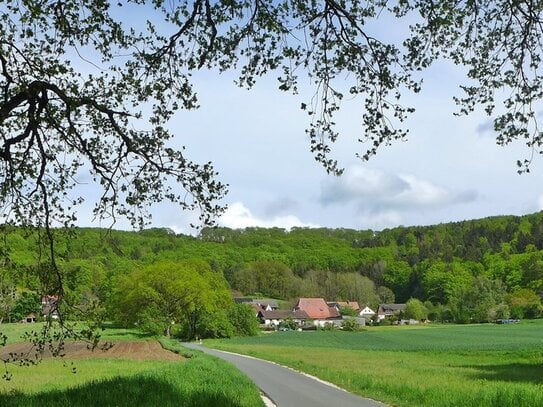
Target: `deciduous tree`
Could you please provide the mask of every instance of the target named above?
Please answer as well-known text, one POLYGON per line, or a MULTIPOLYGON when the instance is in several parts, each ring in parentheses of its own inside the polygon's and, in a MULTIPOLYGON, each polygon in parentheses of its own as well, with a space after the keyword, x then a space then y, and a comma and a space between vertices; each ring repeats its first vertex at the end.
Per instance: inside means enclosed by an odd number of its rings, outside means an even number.
POLYGON ((187 339, 193 339, 207 329, 201 323, 206 317, 228 308, 232 301, 226 282, 221 274, 212 272, 208 264, 199 261, 191 263, 158 263, 136 271, 120 278, 118 284, 115 305, 117 309, 117 317, 119 321, 127 325, 135 324, 152 333, 169 335, 171 326, 176 323, 186 326, 187 339))

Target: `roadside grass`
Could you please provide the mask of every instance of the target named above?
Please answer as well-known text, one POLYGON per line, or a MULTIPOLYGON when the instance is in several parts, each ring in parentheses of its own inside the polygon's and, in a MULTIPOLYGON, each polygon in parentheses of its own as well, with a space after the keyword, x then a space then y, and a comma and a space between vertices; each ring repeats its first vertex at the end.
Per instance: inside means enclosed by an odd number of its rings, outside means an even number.
POLYGON ((543 405, 543 321, 531 321, 516 325, 466 325, 378 328, 370 328, 360 333, 344 332, 283 332, 250 338, 206 341, 206 345, 216 348, 250 355, 274 361, 314 375, 338 385, 352 392, 397 406, 509 406, 514 407, 543 405))
MULTIPOLYGON (((164 338, 160 340, 164 347, 191 358, 180 362, 158 361, 143 361, 99 358, 71 360, 45 359, 37 365, 28 367, 16 366, 9 366, 12 377, 10 381, 0 380, 0 407, 21 406, 151 406, 207 406, 248 407, 263 406, 257 387, 243 374, 233 366, 221 360, 199 352, 183 348, 178 341, 164 338)), ((12 332, 19 331, 17 326, 12 332)), ((126 338, 123 332, 120 336, 126 338)))

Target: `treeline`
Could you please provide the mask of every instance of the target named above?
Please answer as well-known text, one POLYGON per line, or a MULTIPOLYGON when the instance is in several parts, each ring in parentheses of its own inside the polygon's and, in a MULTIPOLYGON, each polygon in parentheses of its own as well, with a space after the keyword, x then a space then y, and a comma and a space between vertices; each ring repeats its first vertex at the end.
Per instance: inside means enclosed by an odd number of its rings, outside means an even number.
MULTIPOLYGON (((246 295, 255 294, 288 300, 300 296, 321 296, 332 300, 354 300, 374 307, 381 302, 405 302, 411 298, 417 298, 426 304, 432 319, 462 322, 491 320, 497 316, 536 317, 541 313, 541 295, 543 291, 543 212, 520 217, 506 216, 423 227, 400 227, 377 232, 369 230, 295 228, 289 232, 278 228, 249 228, 242 230, 223 228, 203 229, 198 237, 178 235, 167 229, 151 229, 138 232, 107 231, 96 229, 78 229, 65 236, 58 230, 56 252, 68 295, 81 304, 97 300, 112 312, 111 302, 120 277, 150 265, 162 262, 184 263, 192 261, 205 261, 214 273, 222 274, 230 288, 246 295)), ((5 235, 4 248, 6 260, 1 271, 0 289, 43 290, 39 283, 35 236, 20 229, 12 229, 5 235)))

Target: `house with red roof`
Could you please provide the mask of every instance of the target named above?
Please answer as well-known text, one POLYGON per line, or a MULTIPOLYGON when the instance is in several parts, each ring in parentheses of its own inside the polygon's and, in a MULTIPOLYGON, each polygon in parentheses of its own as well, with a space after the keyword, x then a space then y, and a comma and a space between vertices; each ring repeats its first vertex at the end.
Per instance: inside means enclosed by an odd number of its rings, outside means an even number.
POLYGON ((315 325, 319 326, 323 326, 328 323, 331 323, 335 325, 341 325, 342 318, 339 312, 335 307, 329 306, 323 298, 299 298, 294 308, 294 311, 304 311, 310 319, 312 319, 315 325))

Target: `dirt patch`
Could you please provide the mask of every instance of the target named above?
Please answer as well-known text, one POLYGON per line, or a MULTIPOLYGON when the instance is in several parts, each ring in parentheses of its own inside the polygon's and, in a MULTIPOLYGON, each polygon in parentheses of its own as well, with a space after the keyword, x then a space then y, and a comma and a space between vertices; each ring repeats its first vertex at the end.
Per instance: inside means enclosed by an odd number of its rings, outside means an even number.
MULTIPOLYGON (((65 359, 77 359, 100 358, 143 360, 156 360, 179 361, 184 359, 183 357, 170 351, 163 349, 158 341, 121 341, 113 343, 112 347, 107 350, 95 349, 94 350, 88 349, 87 344, 83 342, 70 342, 65 344, 63 353, 65 359)), ((30 352, 27 357, 34 358, 34 352, 31 351, 31 345, 27 343, 19 343, 0 348, 0 360, 5 360, 10 358, 10 353, 14 354, 18 354, 30 352)), ((51 357, 51 354, 48 350, 43 353, 44 358, 51 357)))

